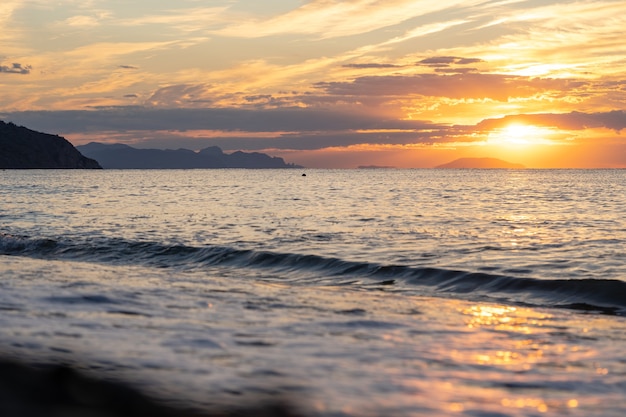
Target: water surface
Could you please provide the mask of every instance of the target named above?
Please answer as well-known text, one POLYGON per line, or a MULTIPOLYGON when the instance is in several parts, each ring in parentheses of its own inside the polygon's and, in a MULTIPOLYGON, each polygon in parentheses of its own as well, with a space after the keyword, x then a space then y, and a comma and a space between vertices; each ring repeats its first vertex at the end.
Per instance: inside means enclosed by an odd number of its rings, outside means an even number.
POLYGON ((89 370, 133 381, 155 395, 201 406, 236 404, 246 398, 286 396, 312 415, 546 415, 623 415, 626 410, 625 318, 626 304, 626 172, 622 170, 306 170, 255 170, 122 171, 3 171, 0 176, 0 348, 11 355, 73 361, 89 370))

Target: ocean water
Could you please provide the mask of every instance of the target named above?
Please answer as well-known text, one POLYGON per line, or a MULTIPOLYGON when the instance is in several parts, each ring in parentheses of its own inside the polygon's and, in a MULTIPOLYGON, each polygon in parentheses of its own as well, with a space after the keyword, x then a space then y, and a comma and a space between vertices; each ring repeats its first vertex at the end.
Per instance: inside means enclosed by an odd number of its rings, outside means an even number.
POLYGON ((222 170, 0 171, 0 354, 18 358, 70 362, 102 377, 129 381, 157 398, 200 408, 225 407, 266 398, 284 398, 310 416, 533 416, 626 416, 626 170, 222 170))

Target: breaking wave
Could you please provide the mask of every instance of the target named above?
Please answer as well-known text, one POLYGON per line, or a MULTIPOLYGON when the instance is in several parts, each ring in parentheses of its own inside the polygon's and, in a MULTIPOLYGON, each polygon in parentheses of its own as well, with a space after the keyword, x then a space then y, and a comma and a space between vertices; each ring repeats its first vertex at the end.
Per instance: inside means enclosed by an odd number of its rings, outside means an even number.
POLYGON ((611 314, 626 315, 626 282, 617 280, 589 279, 544 279, 493 274, 442 268, 389 265, 371 262, 360 262, 308 254, 280 253, 215 245, 199 247, 105 238, 79 242, 0 234, 0 255, 22 256, 36 258, 130 265, 160 268, 174 268, 186 270, 200 270, 212 267, 235 268, 265 271, 271 274, 272 280, 315 285, 356 285, 368 288, 402 291, 420 290, 433 294, 447 294, 468 299, 486 299, 525 304, 534 306, 557 307, 601 312, 611 314))

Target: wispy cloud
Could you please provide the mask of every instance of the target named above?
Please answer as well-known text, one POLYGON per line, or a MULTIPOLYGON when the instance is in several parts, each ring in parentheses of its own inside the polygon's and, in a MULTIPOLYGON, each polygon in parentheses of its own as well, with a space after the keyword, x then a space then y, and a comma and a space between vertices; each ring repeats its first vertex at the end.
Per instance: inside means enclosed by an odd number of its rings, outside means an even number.
MULTIPOLYGON (((573 3, 561 3, 542 5, 521 10, 517 8, 505 9, 490 19, 487 25, 475 28, 476 32, 487 26, 498 27, 502 34, 486 43, 474 45, 463 50, 467 53, 484 57, 495 63, 500 60, 503 67, 512 73, 530 75, 561 74, 567 75, 574 74, 581 76, 592 73, 596 76, 605 73, 622 73, 626 67, 623 57, 626 53, 626 46, 622 40, 621 34, 626 26, 626 3, 619 1, 581 1, 573 3)), ((488 8, 484 13, 492 13, 488 8)))
POLYGON ((4 0, 0 5, 0 25, 5 25, 8 23, 14 12, 16 10, 24 3, 20 0, 4 0))
MULTIPOLYGON (((15 12, 15 11, 19 9, 23 2, 20 0, 3 0, 0 4, 0 41, 7 42, 11 40, 15 40, 21 30, 13 25, 12 18, 15 12)), ((6 43, 3 47, 3 53, 7 53, 6 48, 7 48, 6 43)))
POLYGON ((321 39, 350 36, 374 31, 383 28, 393 26, 414 18, 461 5, 466 6, 480 2, 476 1, 443 0, 437 2, 417 0, 391 0, 387 1, 371 0, 350 0, 346 1, 318 0, 313 0, 292 11, 267 19, 262 20, 250 17, 240 22, 233 22, 225 28, 215 33, 225 36, 252 38, 285 34, 304 34, 313 35, 321 39))
POLYGON ((104 12, 99 12, 93 15, 77 15, 70 17, 66 19, 62 22, 60 22, 61 25, 65 25, 70 27, 91 28, 95 27, 100 26, 106 22, 102 21, 106 19, 110 16, 110 13, 104 12))
POLYGON ((216 7, 166 9, 158 13, 148 11, 144 14, 132 17, 126 17, 117 19, 115 23, 121 26, 157 26, 176 30, 182 32, 206 32, 221 26, 224 24, 225 13, 228 9, 228 6, 220 6, 216 7))

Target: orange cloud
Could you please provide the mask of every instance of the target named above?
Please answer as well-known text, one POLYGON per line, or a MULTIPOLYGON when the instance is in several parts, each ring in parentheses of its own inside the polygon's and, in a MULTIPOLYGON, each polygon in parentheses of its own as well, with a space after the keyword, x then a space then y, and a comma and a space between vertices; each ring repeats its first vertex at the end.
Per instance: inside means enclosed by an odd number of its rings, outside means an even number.
POLYGON ((553 114, 549 113, 541 114, 529 114, 511 115, 497 119, 486 119, 477 125, 478 128, 488 130, 508 125, 512 123, 521 123, 526 125, 549 126, 567 130, 578 130, 596 128, 605 128, 613 130, 619 133, 621 130, 626 128, 626 111, 620 110, 615 110, 608 112, 593 113, 573 112, 562 114, 553 114))

